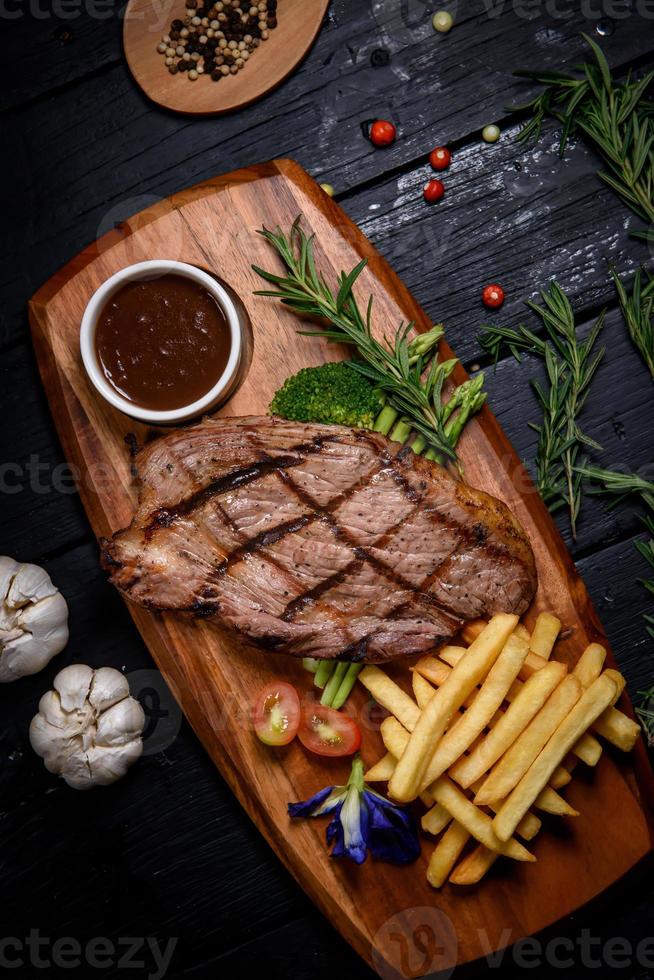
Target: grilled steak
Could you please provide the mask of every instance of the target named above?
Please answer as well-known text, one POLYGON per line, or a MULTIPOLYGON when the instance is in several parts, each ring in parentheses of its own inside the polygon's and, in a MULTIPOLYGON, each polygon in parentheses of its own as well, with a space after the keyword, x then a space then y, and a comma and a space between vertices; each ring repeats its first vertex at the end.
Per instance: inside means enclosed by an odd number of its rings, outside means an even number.
POLYGON ((523 530, 502 502, 452 479, 446 471, 377 434, 332 426, 292 423, 266 417, 207 419, 197 426, 171 432, 143 449, 135 459, 141 485, 140 505, 131 526, 103 543, 103 562, 113 582, 130 600, 154 609, 187 611, 237 631, 261 646, 295 655, 377 662, 424 652, 454 636, 465 620, 504 611, 523 613, 535 591, 534 559, 523 530))

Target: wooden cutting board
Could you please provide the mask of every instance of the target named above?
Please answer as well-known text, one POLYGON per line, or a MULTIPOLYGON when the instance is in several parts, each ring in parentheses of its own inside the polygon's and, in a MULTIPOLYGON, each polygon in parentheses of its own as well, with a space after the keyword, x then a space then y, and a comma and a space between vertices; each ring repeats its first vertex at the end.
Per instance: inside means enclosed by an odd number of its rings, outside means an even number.
MULTIPOLYGON (((577 775, 565 794, 582 815, 577 820, 550 826, 533 843, 537 864, 498 862, 491 876, 474 889, 432 891, 424 879, 431 843, 426 838, 420 862, 406 869, 369 861, 361 867, 330 859, 324 843, 325 820, 288 822, 286 803, 306 798, 324 785, 345 781, 350 763, 311 758, 297 742, 280 752, 263 747, 247 728, 252 693, 270 679, 284 677, 309 690, 310 678, 291 659, 252 650, 240 639, 223 635, 203 623, 129 609, 156 662, 209 754, 254 822, 303 888, 354 948, 386 978, 417 976, 468 962, 540 930, 585 904, 630 871, 652 848, 651 804, 654 783, 642 743, 628 760, 606 749, 597 770, 577 775)), ((240 294, 252 321, 254 348, 249 374, 222 414, 265 413, 274 392, 291 372, 345 353, 319 339, 297 336, 298 319, 275 301, 252 295, 261 284, 249 266, 253 262, 270 268, 278 261, 256 231, 262 224, 287 228, 301 212, 306 229, 315 232, 317 261, 330 278, 365 257, 370 261, 358 285, 359 295, 375 294, 376 324, 389 331, 404 318, 426 329, 431 323, 394 273, 347 217, 294 162, 282 160, 210 180, 143 212, 84 251, 35 295, 28 310, 42 377, 66 455, 80 473, 80 494, 96 535, 108 535, 130 523, 136 498, 125 437, 133 432, 140 444, 154 435, 103 403, 88 384, 80 360, 78 331, 85 304, 104 279, 130 263, 153 258, 178 258, 215 272, 240 294)), ((460 448, 467 481, 505 500, 524 524, 536 554, 540 585, 531 615, 544 608, 554 610, 569 631, 560 654, 572 664, 589 641, 608 643, 588 596, 552 520, 493 415, 486 409, 467 428, 460 448)), ((352 702, 364 717, 363 760, 370 765, 383 752, 375 718, 365 714, 366 697, 359 689, 352 702)), ((460 367, 454 380, 466 379, 460 367)), ((137 769, 129 778, 145 778, 137 769)))

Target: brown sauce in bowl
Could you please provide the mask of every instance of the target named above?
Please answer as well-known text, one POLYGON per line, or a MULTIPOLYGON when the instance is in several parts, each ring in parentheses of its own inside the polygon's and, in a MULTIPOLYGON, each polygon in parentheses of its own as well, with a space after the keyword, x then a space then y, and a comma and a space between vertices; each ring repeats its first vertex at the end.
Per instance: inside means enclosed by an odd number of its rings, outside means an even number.
POLYGON ((231 333, 225 314, 215 298, 200 284, 178 274, 166 274, 157 278, 130 282, 118 290, 106 303, 99 316, 95 334, 95 347, 100 366, 106 378, 119 394, 138 407, 155 411, 172 411, 189 405, 206 395, 217 383, 225 370, 231 351, 231 333))

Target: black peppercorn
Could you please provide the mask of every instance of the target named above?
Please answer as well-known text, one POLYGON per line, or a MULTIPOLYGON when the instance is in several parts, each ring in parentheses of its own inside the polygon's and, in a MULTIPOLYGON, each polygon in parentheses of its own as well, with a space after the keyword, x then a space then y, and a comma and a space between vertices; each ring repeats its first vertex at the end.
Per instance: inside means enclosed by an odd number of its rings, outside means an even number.
POLYGON ((217 69, 216 69, 211 72, 211 79, 216 82, 221 80, 223 76, 221 72, 217 69))
MULTIPOLYGON (((178 31, 182 30, 184 26, 183 21, 179 19, 172 20, 171 26, 172 30, 178 31)), ((171 35, 172 37, 172 32, 171 35)))
POLYGON ((183 60, 181 60, 178 64, 177 66, 179 71, 182 72, 187 71, 191 63, 183 60))
POLYGON ((277 24, 277 19, 274 17, 269 17, 267 23, 268 29, 272 29, 276 28, 277 24))
POLYGON ((178 68, 177 64, 173 64, 168 67, 168 70, 171 75, 173 75, 177 74, 179 69, 178 68))

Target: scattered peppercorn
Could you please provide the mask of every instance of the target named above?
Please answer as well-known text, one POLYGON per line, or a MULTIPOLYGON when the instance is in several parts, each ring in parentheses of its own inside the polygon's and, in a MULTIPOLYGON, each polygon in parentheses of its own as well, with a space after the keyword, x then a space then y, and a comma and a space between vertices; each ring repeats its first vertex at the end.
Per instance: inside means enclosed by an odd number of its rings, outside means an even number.
POLYGON ((394 124, 386 120, 378 120, 372 123, 370 130, 370 139, 373 144, 378 147, 385 147, 391 145, 395 140, 397 135, 397 131, 394 124))
POLYGON ((482 137, 485 142, 490 143, 495 143, 500 139, 501 132, 498 126, 494 124, 485 126, 482 132, 482 137))
POLYGON ((433 15, 432 24, 435 30, 440 33, 446 33, 450 31, 454 22, 452 15, 447 10, 440 10, 433 15))
POLYGON ((168 32, 157 45, 157 51, 164 56, 165 65, 170 73, 186 72, 189 79, 194 82, 201 74, 206 74, 215 82, 230 74, 236 75, 247 63, 251 55, 278 25, 277 0, 192 0, 186 0, 186 15, 184 19, 177 18, 172 21, 168 32))
POLYGON ((438 179, 432 179, 424 187, 423 193, 425 200, 429 203, 434 203, 442 199, 445 193, 445 185, 438 179))
POLYGON ((485 306, 493 309, 501 307, 503 305, 505 298, 505 294, 503 288, 497 284, 488 284, 483 288, 482 295, 482 300, 485 306))
POLYGON ((440 146, 435 148, 430 155, 430 164, 434 170, 441 171, 445 169, 450 165, 451 159, 451 152, 445 147, 440 146))

